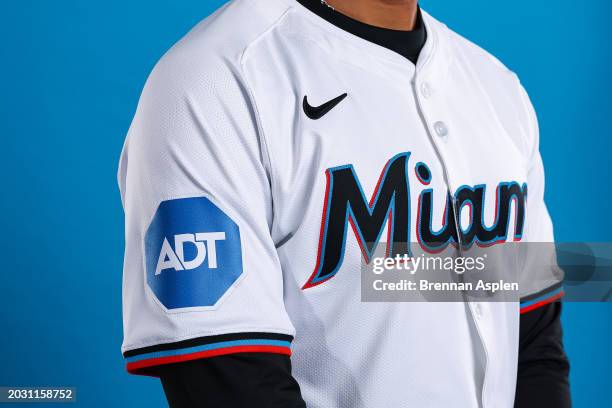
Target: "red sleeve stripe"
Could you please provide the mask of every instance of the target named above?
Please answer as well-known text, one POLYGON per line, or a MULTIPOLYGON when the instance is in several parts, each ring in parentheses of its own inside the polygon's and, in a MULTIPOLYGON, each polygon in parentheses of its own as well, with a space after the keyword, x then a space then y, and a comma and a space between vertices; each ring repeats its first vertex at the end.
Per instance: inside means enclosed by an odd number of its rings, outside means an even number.
POLYGON ((184 354, 180 354, 163 357, 152 358, 129 362, 126 365, 127 371, 132 374, 141 374, 139 371, 143 369, 161 365, 212 357, 237 353, 273 353, 291 356, 291 350, 289 347, 260 345, 260 346, 252 345, 248 346, 235 346, 196 352, 184 354))
POLYGON ((134 374, 151 375, 152 371, 146 369, 161 365, 212 357, 237 353, 272 353, 290 356, 292 336, 272 333, 233 333, 195 338, 172 343, 158 344, 124 352, 127 371, 134 374))
POLYGON ((521 302, 520 309, 520 313, 523 314, 541 307, 551 303, 558 300, 565 295, 562 287, 560 287, 543 295, 532 299, 528 301, 521 302))

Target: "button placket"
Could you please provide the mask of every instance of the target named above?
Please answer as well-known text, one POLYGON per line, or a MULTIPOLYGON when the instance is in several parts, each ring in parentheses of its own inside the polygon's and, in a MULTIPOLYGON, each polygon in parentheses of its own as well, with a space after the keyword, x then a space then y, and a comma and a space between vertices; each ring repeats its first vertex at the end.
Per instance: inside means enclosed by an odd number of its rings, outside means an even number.
MULTIPOLYGON (((437 154, 443 170, 443 175, 446 186, 449 192, 454 192, 453 185, 448 169, 448 158, 446 154, 449 131, 448 125, 439 118, 440 109, 436 109, 434 95, 434 88, 431 81, 424 76, 422 80, 417 77, 413 83, 413 90, 419 112, 424 125, 427 130, 430 142, 433 146, 437 154)), ((458 252, 462 253, 462 240, 459 221, 456 212, 453 207, 453 216, 455 219, 456 230, 458 238, 458 252)))
MULTIPOLYGON (((439 120, 434 122, 432 126, 434 132, 441 140, 445 140, 449 134, 449 130, 447 124, 443 121, 439 120)), ((424 100, 430 99, 433 94, 433 89, 431 84, 427 81, 422 81, 418 87, 420 94, 424 100)))

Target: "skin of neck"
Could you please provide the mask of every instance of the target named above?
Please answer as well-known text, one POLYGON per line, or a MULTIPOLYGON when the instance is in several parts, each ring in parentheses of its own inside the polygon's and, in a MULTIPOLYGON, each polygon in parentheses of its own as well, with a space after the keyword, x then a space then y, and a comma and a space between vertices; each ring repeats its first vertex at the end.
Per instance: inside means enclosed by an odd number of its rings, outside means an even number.
POLYGON ((326 0, 325 2, 339 12, 358 21, 371 25, 388 29, 410 31, 414 28, 416 20, 417 4, 417 0, 326 0))

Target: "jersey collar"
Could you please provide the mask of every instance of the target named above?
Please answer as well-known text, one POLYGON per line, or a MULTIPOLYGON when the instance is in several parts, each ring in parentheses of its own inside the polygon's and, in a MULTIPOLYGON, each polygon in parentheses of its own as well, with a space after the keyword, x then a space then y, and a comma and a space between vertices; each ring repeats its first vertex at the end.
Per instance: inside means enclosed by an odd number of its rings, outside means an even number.
POLYGON ((368 70, 374 70, 385 76, 390 75, 414 80, 415 75, 423 79, 437 84, 438 89, 444 84, 448 73, 453 61, 451 47, 450 30, 443 24, 421 9, 424 24, 427 31, 427 40, 421 51, 416 66, 404 57, 393 51, 352 34, 336 26, 307 9, 295 0, 275 0, 285 3, 288 7, 284 17, 287 20, 285 26, 292 34, 312 41, 329 54, 346 62, 368 70))

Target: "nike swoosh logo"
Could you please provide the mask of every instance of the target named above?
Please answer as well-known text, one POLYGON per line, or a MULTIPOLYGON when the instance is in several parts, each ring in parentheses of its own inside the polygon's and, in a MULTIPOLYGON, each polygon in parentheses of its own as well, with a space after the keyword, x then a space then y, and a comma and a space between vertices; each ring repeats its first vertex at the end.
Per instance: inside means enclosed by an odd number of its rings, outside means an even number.
POLYGON ((342 101, 347 95, 347 93, 343 93, 343 94, 319 106, 312 106, 308 103, 306 94, 303 99, 303 108, 305 115, 311 119, 316 120, 321 118, 342 101))

